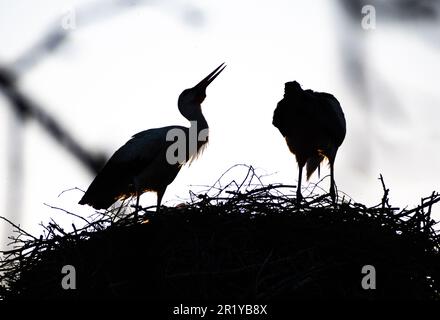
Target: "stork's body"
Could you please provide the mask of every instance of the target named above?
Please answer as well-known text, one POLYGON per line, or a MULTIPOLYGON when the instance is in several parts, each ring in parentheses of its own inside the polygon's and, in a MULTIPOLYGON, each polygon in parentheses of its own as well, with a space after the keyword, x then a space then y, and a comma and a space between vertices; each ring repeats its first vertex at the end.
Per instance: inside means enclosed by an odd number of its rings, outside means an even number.
POLYGON ((329 160, 331 180, 330 185, 330 194, 334 202, 335 199, 334 164, 337 151, 345 138, 346 130, 346 124, 344 114, 338 100, 332 95, 327 93, 315 92, 311 90, 303 90, 297 81, 285 83, 285 92, 284 97, 278 104, 273 117, 273 125, 278 128, 285 139, 290 151, 295 154, 299 169, 297 196, 298 201, 302 198, 301 191, 302 169, 306 164, 307 180, 311 176, 325 158, 329 160))
POLYGON ((137 133, 124 145, 116 151, 93 181, 79 203, 88 204, 97 209, 106 209, 118 200, 122 200, 132 196, 138 197, 136 207, 138 207, 140 195, 147 191, 157 191, 157 210, 159 211, 162 198, 168 185, 172 183, 184 164, 196 158, 208 141, 207 135, 202 139, 198 139, 200 132, 208 130, 208 124, 201 110, 201 104, 206 96, 205 90, 208 86, 224 68, 223 63, 209 75, 193 88, 184 90, 179 97, 178 106, 182 115, 191 122, 191 127, 173 126, 151 129, 137 133), (170 161, 168 150, 175 141, 166 136, 173 130, 183 132, 188 146, 193 142, 197 148, 186 147, 182 162, 170 161), (193 131, 197 135, 190 135, 193 131), (190 142, 193 138, 197 140, 190 142))

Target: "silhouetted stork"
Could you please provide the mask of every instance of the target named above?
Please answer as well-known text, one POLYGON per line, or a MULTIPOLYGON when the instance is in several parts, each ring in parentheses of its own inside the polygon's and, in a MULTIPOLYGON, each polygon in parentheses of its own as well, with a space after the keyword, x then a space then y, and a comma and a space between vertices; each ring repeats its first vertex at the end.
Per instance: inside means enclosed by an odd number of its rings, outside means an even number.
POLYGON ((146 191, 157 191, 157 211, 159 211, 162 198, 168 185, 174 180, 184 163, 193 160, 202 150, 208 139, 207 133, 208 125, 201 109, 201 104, 206 97, 206 88, 223 70, 226 66, 222 64, 194 87, 183 91, 180 95, 178 101, 178 107, 181 114, 191 122, 191 127, 175 126, 170 126, 143 131, 136 134, 128 142, 115 152, 92 182, 79 203, 90 205, 96 209, 106 209, 118 200, 122 200, 132 196, 137 196, 136 213, 139 206, 139 196, 146 191), (178 162, 170 161, 168 148, 176 142, 167 137, 171 130, 176 130, 184 133, 185 140, 187 146, 196 143, 194 148, 185 148, 184 161, 178 162), (205 129, 206 135, 204 139, 199 139, 199 134, 205 129), (191 132, 196 132, 196 135, 191 135, 191 132), (194 138, 198 141, 189 141, 194 138))
POLYGON ((309 90, 303 90, 298 82, 294 81, 285 83, 284 98, 278 103, 273 115, 273 125, 278 128, 281 133, 285 138, 287 144, 291 152, 295 154, 299 169, 299 173, 297 191, 297 199, 299 202, 302 198, 301 191, 301 184, 302 170, 306 163, 307 177, 307 181, 315 170, 319 167, 324 158, 328 158, 330 167, 331 178, 330 187, 330 194, 334 203, 335 199, 334 164, 337 151, 345 138, 346 130, 346 124, 344 114, 338 100, 331 94, 309 90))

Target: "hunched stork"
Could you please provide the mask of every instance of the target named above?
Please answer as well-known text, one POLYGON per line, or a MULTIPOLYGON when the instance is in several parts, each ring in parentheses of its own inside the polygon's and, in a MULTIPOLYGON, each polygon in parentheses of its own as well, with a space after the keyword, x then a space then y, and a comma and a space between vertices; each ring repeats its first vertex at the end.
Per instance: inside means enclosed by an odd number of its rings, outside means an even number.
POLYGON ((297 192, 297 201, 300 202, 302 198, 301 191, 302 168, 306 165, 307 181, 315 170, 319 168, 322 161, 327 158, 329 162, 331 179, 330 184, 330 195, 334 203, 336 197, 334 175, 334 164, 337 151, 344 139, 346 134, 346 123, 344 114, 338 100, 331 94, 309 90, 303 90, 298 82, 294 81, 285 83, 284 97, 277 105, 273 117, 273 125, 278 128, 285 139, 290 151, 295 155, 298 163, 299 169, 297 192))

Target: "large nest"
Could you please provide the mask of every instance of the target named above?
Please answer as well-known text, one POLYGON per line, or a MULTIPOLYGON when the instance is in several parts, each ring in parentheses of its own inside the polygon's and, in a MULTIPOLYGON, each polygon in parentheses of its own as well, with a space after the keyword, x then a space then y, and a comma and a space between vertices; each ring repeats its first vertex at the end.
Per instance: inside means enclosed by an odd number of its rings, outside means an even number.
POLYGON ((139 215, 127 214, 127 207, 93 215, 93 219, 86 220, 86 226, 67 233, 54 220, 45 226, 45 234, 37 239, 16 226, 17 236, 12 238, 15 247, 4 253, 0 266, 1 278, 0 297, 7 300, 24 299, 43 299, 126 298, 187 300, 248 299, 268 300, 329 298, 360 299, 440 299, 440 275, 439 236, 435 229, 431 214, 432 205, 440 200, 438 192, 424 199, 415 209, 397 209, 388 204, 388 191, 383 183, 384 195, 378 206, 368 207, 342 196, 334 205, 327 194, 318 195, 312 190, 299 205, 293 196, 294 186, 278 185, 263 185, 252 167, 248 167, 247 175, 240 184, 234 181, 223 185, 220 180, 205 192, 193 194, 185 205, 164 208, 159 215, 145 207, 139 215), (65 265, 74 266, 76 273, 76 289, 64 290, 61 284, 64 276, 62 270, 65 265), (363 289, 362 279, 368 275, 361 272, 366 265, 373 266, 376 272, 376 289, 363 289))

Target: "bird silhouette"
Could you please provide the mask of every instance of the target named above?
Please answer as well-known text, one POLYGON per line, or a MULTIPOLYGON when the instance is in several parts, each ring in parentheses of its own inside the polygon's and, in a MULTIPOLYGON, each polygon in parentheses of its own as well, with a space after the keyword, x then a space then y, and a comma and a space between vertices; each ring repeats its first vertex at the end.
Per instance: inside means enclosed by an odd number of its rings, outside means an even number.
POLYGON ((106 209, 118 200, 123 200, 136 195, 136 214, 139 207, 139 196, 146 191, 153 191, 157 193, 157 211, 159 211, 162 199, 168 185, 172 183, 183 165, 195 159, 202 151, 208 140, 208 124, 202 112, 201 105, 206 97, 206 87, 223 71, 226 66, 222 64, 192 88, 184 90, 180 95, 178 101, 178 109, 185 118, 191 122, 191 127, 171 126, 151 129, 137 133, 124 145, 115 152, 95 178, 78 204, 87 204, 97 209, 106 209), (184 139, 183 148, 173 148, 179 141, 169 135, 173 133, 183 133, 184 139), (184 154, 175 154, 183 150, 184 154), (176 162, 176 158, 182 160, 176 162))
POLYGON ((322 92, 315 92, 311 90, 303 90, 298 82, 294 81, 285 83, 284 97, 277 105, 273 117, 273 125, 278 128, 285 139, 290 151, 295 154, 299 169, 297 192, 297 201, 300 202, 302 198, 301 189, 301 184, 302 172, 304 165, 306 165, 307 181, 317 168, 319 174, 320 164, 326 158, 329 160, 331 180, 330 185, 330 195, 334 203, 336 197, 334 175, 334 164, 337 151, 345 138, 346 130, 346 123, 344 114, 338 101, 333 95, 322 92))

